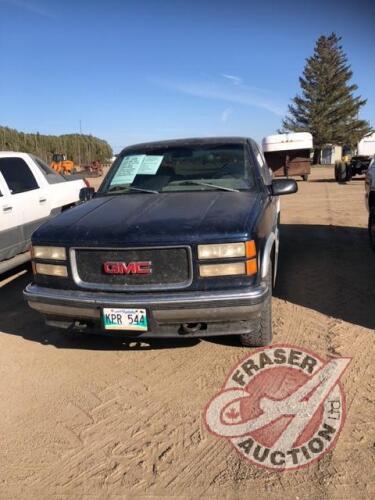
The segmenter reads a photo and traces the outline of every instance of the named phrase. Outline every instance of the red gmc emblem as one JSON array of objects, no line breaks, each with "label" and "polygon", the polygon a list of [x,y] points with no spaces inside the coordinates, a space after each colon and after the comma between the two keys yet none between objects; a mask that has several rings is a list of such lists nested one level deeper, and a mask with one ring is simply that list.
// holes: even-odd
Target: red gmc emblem
[{"label": "red gmc emblem", "polygon": [[131,262],[127,264],[124,262],[104,262],[103,267],[104,273],[109,274],[128,274],[126,275],[133,274],[152,274],[152,261],[139,261],[137,262]]}]

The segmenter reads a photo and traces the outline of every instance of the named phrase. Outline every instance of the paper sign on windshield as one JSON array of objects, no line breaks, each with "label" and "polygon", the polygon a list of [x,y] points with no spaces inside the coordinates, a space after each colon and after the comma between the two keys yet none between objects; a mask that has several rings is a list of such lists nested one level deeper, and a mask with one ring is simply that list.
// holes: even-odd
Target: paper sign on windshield
[{"label": "paper sign on windshield", "polygon": [[163,159],[163,155],[132,155],[124,158],[111,183],[111,185],[131,184],[136,176],[137,174],[148,175],[154,175],[157,171]]},{"label": "paper sign on windshield", "polygon": [[128,156],[123,159],[111,183],[112,185],[125,184],[131,184],[133,181],[139,170],[146,155],[135,155],[131,156]]},{"label": "paper sign on windshield", "polygon": [[138,171],[138,174],[149,175],[154,175],[157,171],[163,159],[163,155],[146,155],[144,158],[142,163]]}]

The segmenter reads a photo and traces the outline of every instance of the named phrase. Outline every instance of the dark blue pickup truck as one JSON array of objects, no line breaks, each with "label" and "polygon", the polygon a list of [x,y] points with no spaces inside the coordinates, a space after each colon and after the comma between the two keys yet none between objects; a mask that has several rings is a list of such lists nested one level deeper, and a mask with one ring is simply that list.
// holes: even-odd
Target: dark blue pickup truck
[{"label": "dark blue pickup truck", "polygon": [[30,306],[44,315],[49,325],[63,328],[70,334],[80,332],[111,334],[120,333],[129,337],[198,337],[237,334],[244,346],[267,346],[272,340],[271,304],[272,288],[276,274],[278,249],[279,195],[297,192],[297,184],[291,179],[272,180],[270,171],[256,143],[248,138],[210,138],[166,141],[135,145],[124,149],[109,171],[97,193],[91,188],[82,188],[80,198],[84,202],[41,226],[32,237],[34,280],[23,293]]}]

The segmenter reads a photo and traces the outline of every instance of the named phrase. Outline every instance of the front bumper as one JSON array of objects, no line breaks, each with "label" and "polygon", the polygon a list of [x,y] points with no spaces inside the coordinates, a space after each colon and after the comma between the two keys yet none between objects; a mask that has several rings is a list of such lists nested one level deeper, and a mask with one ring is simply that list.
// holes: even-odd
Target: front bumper
[{"label": "front bumper", "polygon": [[[49,324],[65,328],[83,328],[93,333],[102,333],[109,334],[108,329],[104,332],[101,328],[101,311],[103,307],[118,308],[146,308],[148,315],[149,331],[140,333],[122,331],[123,335],[135,337],[177,337],[181,336],[192,337],[249,333],[253,328],[253,322],[259,321],[262,304],[268,293],[268,288],[265,283],[255,287],[222,291],[206,292],[146,293],[130,293],[124,294],[51,289],[34,284],[29,284],[24,291],[24,296],[30,307],[43,314]],[[187,331],[181,325],[195,323],[202,325],[195,331]]]}]

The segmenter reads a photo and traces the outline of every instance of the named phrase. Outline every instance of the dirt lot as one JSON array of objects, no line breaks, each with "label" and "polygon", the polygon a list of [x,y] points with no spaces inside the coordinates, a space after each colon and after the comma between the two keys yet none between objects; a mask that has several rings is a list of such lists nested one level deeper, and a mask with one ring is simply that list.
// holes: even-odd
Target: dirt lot
[{"label": "dirt lot", "polygon": [[318,462],[301,471],[278,473],[260,469],[242,460],[227,442],[208,434],[202,423],[202,411],[208,401],[222,385],[229,369],[249,351],[239,346],[235,338],[223,338],[200,341],[163,341],[138,344],[124,340],[98,337],[71,342],[45,326],[39,316],[24,304],[21,291],[31,279],[31,273],[24,271],[0,284],[0,362],[1,418],[0,498],[132,498],[164,496],[190,498],[266,498],[311,499],[375,498],[375,346],[375,257],[368,245],[362,180],[353,180],[349,185],[339,185],[332,181],[333,174],[329,168],[317,168],[309,182],[299,182],[299,194],[282,199],[281,249],[278,284],[273,302],[274,343],[290,343],[309,349],[325,358],[331,355],[353,356],[353,360],[342,379],[347,399],[347,419],[335,449]]}]

